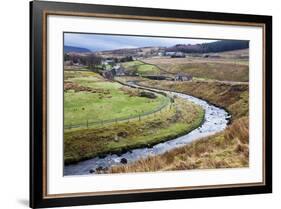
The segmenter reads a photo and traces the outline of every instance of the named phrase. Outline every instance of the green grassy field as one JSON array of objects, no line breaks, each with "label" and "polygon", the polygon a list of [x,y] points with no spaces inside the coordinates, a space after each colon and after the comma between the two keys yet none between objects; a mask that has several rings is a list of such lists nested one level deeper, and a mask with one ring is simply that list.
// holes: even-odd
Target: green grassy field
[{"label": "green grassy field", "polygon": [[130,149],[151,146],[155,144],[169,140],[187,133],[198,127],[202,122],[204,118],[204,112],[202,108],[193,104],[193,103],[180,100],[177,98],[171,109],[169,108],[163,111],[140,120],[133,120],[129,122],[114,123],[109,126],[98,127],[94,128],[75,130],[65,132],[64,137],[64,160],[65,164],[73,163],[93,157],[100,156],[109,153],[121,153]]},{"label": "green grassy field", "polygon": [[[115,119],[126,117],[133,117],[151,111],[155,110],[164,104],[169,104],[169,99],[163,95],[157,94],[157,98],[153,99],[137,96],[139,90],[136,90],[125,87],[116,82],[105,81],[101,76],[91,72],[75,72],[65,71],[65,83],[69,82],[72,87],[64,92],[64,116],[65,126],[73,125],[86,124],[88,119],[89,123],[96,121]],[[82,89],[81,87],[88,88],[87,91]]]},{"label": "green grassy field", "polygon": [[144,63],[142,62],[137,60],[135,61],[131,61],[122,63],[122,65],[126,68],[133,67],[134,66],[141,65]]},{"label": "green grassy field", "polygon": [[128,71],[134,71],[138,73],[140,75],[153,75],[160,74],[161,71],[160,70],[157,66],[144,63],[140,61],[132,61],[130,62],[122,63],[122,66]]},{"label": "green grassy field", "polygon": [[[64,118],[65,126],[70,125],[81,124],[81,127],[69,128],[65,128],[64,133],[64,160],[65,164],[73,163],[93,157],[103,155],[107,153],[118,153],[135,148],[150,146],[176,137],[184,134],[198,127],[204,119],[204,112],[202,108],[189,102],[176,98],[173,103],[170,98],[161,94],[155,94],[156,98],[141,97],[139,93],[144,91],[124,86],[117,82],[105,80],[99,75],[93,72],[71,71],[65,71],[64,78]],[[96,126],[85,127],[86,122],[110,120],[113,119],[110,124],[105,124],[101,123]],[[138,116],[146,112],[157,110],[165,104],[165,108],[148,115],[139,117]],[[123,117],[136,115],[136,118],[124,121],[113,120]]]}]

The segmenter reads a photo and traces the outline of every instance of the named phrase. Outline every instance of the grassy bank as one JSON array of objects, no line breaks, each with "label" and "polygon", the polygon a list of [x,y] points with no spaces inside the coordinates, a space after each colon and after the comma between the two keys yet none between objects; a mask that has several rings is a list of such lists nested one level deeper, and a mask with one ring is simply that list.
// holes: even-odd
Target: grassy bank
[{"label": "grassy bank", "polygon": [[69,131],[64,133],[64,160],[65,164],[73,163],[96,156],[101,156],[108,153],[120,153],[135,148],[144,147],[148,147],[153,145],[176,137],[187,133],[198,127],[202,122],[204,118],[204,112],[202,108],[190,102],[176,98],[174,104],[169,108],[163,111],[140,120],[134,120],[129,122],[115,123],[108,126],[94,128]]},{"label": "grassy bank", "polygon": [[140,84],[156,88],[159,88],[169,90],[173,90],[179,92],[188,94],[197,97],[204,99],[214,104],[222,107],[228,110],[231,114],[234,119],[244,116],[248,116],[249,106],[248,108],[249,92],[249,86],[246,84],[236,84],[226,83],[198,81],[177,82],[165,81],[161,81],[147,80],[145,81],[141,81]]},{"label": "grassy bank", "polygon": [[236,121],[223,132],[194,142],[186,146],[172,150],[161,155],[144,159],[142,159],[132,164],[112,167],[109,172],[115,173],[130,172],[136,172],[167,171],[176,170],[199,169],[222,168],[230,168],[245,167],[249,165],[248,157],[249,153],[248,142],[248,117],[242,117]]}]

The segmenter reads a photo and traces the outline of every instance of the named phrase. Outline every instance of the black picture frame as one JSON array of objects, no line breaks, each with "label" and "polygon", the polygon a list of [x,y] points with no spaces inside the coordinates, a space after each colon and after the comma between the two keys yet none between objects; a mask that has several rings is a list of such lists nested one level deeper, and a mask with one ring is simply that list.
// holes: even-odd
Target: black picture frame
[{"label": "black picture frame", "polygon": [[[162,9],[142,8],[85,4],[36,1],[30,3],[30,207],[37,208],[65,206],[130,202],[162,200],[222,196],[251,194],[268,193],[272,193],[272,17],[268,16],[206,12]],[[46,90],[47,92],[45,72],[46,68],[46,39],[45,34],[47,29],[45,20],[47,15],[52,14],[58,14],[79,16],[86,13],[89,14],[123,16],[133,19],[145,18],[149,20],[155,18],[161,21],[172,20],[182,21],[187,20],[199,22],[222,24],[229,24],[240,23],[244,25],[259,24],[264,26],[265,39],[264,40],[264,66],[265,70],[264,85],[264,98],[265,104],[264,131],[265,135],[264,176],[264,185],[253,185],[229,186],[214,188],[207,188],[187,189],[163,191],[126,193],[113,194],[91,195],[87,194],[74,196],[46,196],[46,161],[45,157],[46,153],[45,149],[46,145],[46,132],[47,128],[46,123]]]}]

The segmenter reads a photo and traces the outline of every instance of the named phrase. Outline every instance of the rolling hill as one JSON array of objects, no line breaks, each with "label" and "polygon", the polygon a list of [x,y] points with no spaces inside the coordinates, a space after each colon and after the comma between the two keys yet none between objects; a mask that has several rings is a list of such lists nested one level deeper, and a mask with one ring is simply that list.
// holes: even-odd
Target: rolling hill
[{"label": "rolling hill", "polygon": [[65,45],[64,48],[64,53],[74,52],[75,53],[84,53],[91,52],[89,49],[80,47],[69,46]]},{"label": "rolling hill", "polygon": [[165,51],[174,52],[193,53],[203,53],[220,52],[236,50],[240,49],[244,49],[249,48],[249,41],[235,40],[220,40],[222,41],[218,41],[209,43],[197,44],[193,45],[187,44],[189,45],[181,44],[179,44],[168,48],[167,47]]}]

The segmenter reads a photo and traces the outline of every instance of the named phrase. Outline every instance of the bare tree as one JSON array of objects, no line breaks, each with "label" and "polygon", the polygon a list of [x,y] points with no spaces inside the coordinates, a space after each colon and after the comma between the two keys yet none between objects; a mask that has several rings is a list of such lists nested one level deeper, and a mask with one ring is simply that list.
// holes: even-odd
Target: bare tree
[{"label": "bare tree", "polygon": [[85,58],[85,63],[89,68],[91,70],[95,69],[97,65],[100,65],[101,63],[101,59],[102,61],[101,57],[97,56],[96,55],[92,53],[92,54],[87,55]]}]

